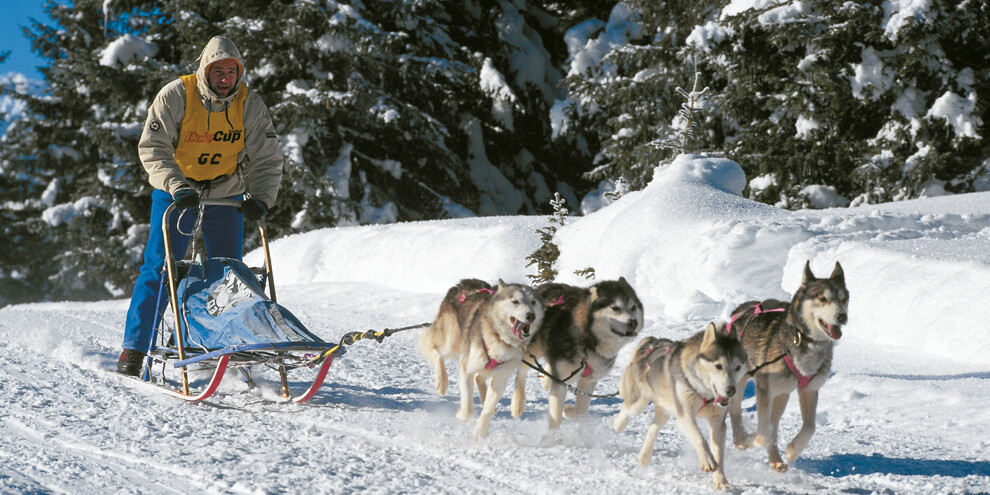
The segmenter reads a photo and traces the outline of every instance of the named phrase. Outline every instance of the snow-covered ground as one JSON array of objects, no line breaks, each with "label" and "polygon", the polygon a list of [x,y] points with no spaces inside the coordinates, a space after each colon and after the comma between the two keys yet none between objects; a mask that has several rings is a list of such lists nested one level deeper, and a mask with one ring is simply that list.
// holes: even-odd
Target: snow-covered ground
[{"label": "snow-covered ground", "polygon": [[[512,419],[504,397],[485,445],[474,443],[471,426],[456,422],[457,386],[445,397],[435,395],[428,365],[414,348],[418,330],[401,332],[381,343],[360,340],[333,365],[325,386],[308,405],[277,402],[275,375],[259,370],[260,389],[250,390],[233,375],[207,404],[189,404],[110,372],[119,351],[127,300],[103,302],[29,304],[0,308],[0,403],[0,493],[112,493],[703,493],[711,490],[711,475],[699,471],[697,457],[670,422],[661,432],[652,465],[640,467],[635,458],[653,413],[647,408],[619,435],[610,429],[620,399],[594,399],[590,418],[547,433],[546,396],[534,374],[528,382],[526,414]],[[560,282],[588,284],[570,273],[593,266],[600,280],[626,276],[646,305],[646,335],[685,338],[747,298],[788,298],[797,286],[806,259],[818,275],[827,276],[836,261],[842,262],[851,294],[850,320],[836,349],[833,375],[821,391],[817,432],[802,457],[783,475],[769,470],[763,449],[727,451],[726,474],[737,493],[990,493],[990,415],[982,400],[990,398],[990,304],[990,192],[844,209],[790,212],[745,200],[739,194],[746,180],[737,164],[726,160],[683,157],[658,172],[652,184],[587,217],[570,218],[558,235]],[[346,331],[400,327],[430,321],[446,288],[463,277],[526,282],[525,257],[540,244],[535,230],[546,225],[545,217],[494,217],[321,230],[274,241],[272,246],[279,301],[322,338],[335,340]],[[629,345],[597,392],[613,393],[633,346]],[[799,414],[794,400],[782,419],[781,444],[796,434]],[[296,390],[312,375],[301,369],[289,375]],[[752,397],[745,400],[747,424],[755,424]],[[248,255],[249,264],[260,265],[258,252]]]}]

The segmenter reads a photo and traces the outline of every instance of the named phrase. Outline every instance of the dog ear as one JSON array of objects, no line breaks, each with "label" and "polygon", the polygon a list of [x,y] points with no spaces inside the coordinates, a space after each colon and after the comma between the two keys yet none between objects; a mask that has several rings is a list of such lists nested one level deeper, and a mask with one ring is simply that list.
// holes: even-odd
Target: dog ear
[{"label": "dog ear", "polygon": [[829,278],[841,284],[844,284],[844,273],[842,268],[838,260],[835,265],[834,269]]},{"label": "dog ear", "polygon": [[717,338],[717,328],[714,322],[710,322],[706,328],[702,342],[702,347],[706,347],[714,344]]},{"label": "dog ear", "polygon": [[807,282],[815,280],[816,278],[810,268],[810,260],[807,260],[804,269],[804,273],[802,283],[804,286]]},{"label": "dog ear", "polygon": [[498,290],[504,289],[507,284],[500,278],[499,278],[497,287],[497,291]]},{"label": "dog ear", "polygon": [[588,291],[590,295],[589,300],[590,301],[594,301],[598,299],[598,293],[597,295],[598,290],[597,286],[591,286]]}]

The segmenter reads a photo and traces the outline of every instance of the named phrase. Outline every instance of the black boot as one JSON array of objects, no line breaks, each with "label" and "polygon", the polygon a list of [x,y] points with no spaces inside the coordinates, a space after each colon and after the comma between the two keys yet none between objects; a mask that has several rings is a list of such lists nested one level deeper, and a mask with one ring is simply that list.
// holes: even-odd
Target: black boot
[{"label": "black boot", "polygon": [[136,377],[140,375],[143,363],[145,358],[145,354],[134,350],[124,349],[119,358],[117,365],[117,371],[122,374]]}]

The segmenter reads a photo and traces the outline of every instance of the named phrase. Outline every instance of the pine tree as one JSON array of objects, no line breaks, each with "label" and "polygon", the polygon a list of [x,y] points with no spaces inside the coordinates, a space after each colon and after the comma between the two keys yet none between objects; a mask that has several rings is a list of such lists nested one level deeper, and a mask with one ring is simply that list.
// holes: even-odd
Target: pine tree
[{"label": "pine tree", "polygon": [[569,212],[565,206],[566,200],[560,197],[560,193],[555,193],[554,199],[550,201],[554,213],[548,218],[548,225],[535,232],[540,235],[541,246],[525,258],[528,260],[527,267],[535,265],[537,270],[536,275],[527,275],[532,281],[534,287],[542,284],[554,282],[559,271],[554,267],[560,254],[559,248],[553,239],[559,227],[563,227],[565,223],[565,217]]}]

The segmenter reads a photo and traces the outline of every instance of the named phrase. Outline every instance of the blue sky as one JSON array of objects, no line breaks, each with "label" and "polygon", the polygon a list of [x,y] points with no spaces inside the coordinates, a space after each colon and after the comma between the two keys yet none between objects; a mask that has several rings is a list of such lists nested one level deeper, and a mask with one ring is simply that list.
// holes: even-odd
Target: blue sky
[{"label": "blue sky", "polygon": [[10,51],[11,53],[6,61],[0,65],[0,74],[5,74],[11,72],[19,72],[31,78],[41,78],[41,74],[34,68],[46,62],[31,51],[29,42],[23,35],[21,27],[29,27],[31,17],[46,23],[50,22],[43,10],[44,0],[0,0],[0,34],[0,52]]}]

